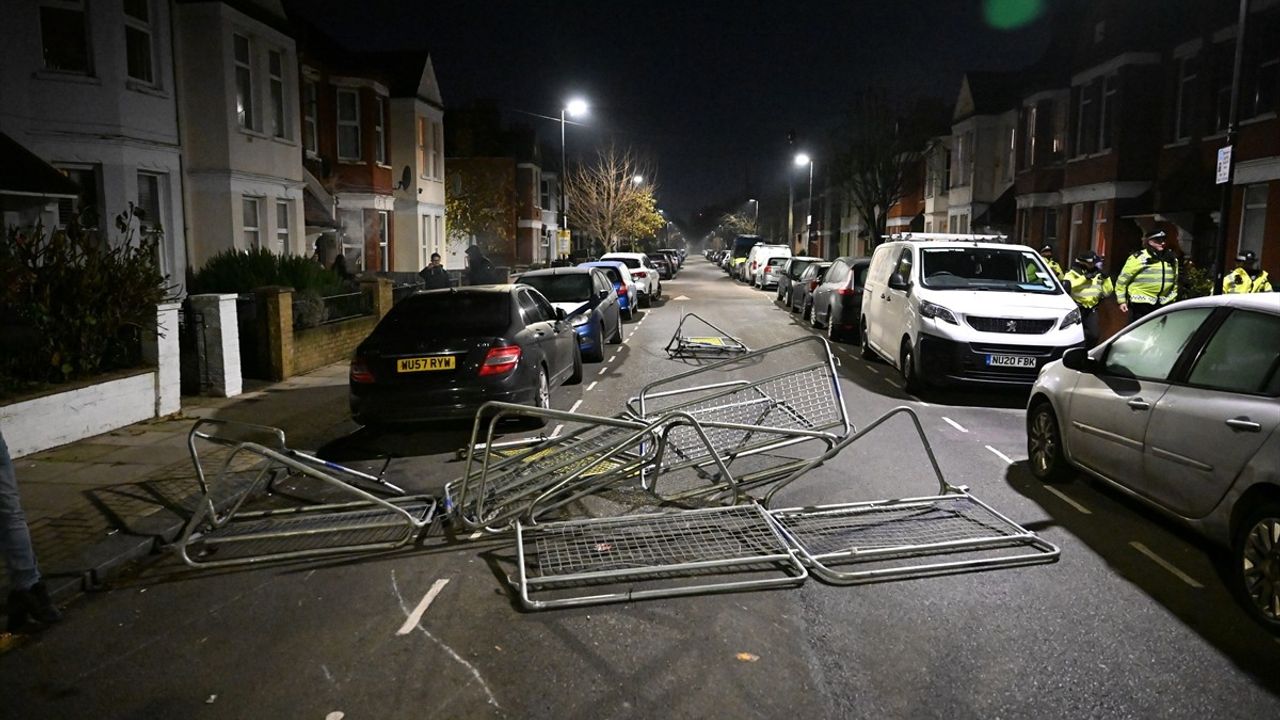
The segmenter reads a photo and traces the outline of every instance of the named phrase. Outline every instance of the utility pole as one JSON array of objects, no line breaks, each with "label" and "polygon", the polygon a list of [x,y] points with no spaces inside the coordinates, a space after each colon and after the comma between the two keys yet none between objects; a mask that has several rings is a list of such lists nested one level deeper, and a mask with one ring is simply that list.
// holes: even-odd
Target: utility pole
[{"label": "utility pole", "polygon": [[[787,239],[786,244],[789,246],[793,245],[794,217],[794,179],[792,171],[788,170],[788,195],[787,218]],[[788,147],[789,151],[794,147],[796,136],[795,130],[789,130],[787,134]]]},{"label": "utility pole", "polygon": [[1249,8],[1249,0],[1240,0],[1233,68],[1228,125],[1224,148],[1227,153],[1226,158],[1221,157],[1222,150],[1219,151],[1220,162],[1225,159],[1226,163],[1226,176],[1217,178],[1222,187],[1219,215],[1218,231],[1213,268],[1213,286],[1211,292],[1215,295],[1222,293],[1222,285],[1225,274],[1227,238],[1234,186],[1235,148],[1238,136],[1238,112],[1240,85],[1246,29],[1246,24]]}]

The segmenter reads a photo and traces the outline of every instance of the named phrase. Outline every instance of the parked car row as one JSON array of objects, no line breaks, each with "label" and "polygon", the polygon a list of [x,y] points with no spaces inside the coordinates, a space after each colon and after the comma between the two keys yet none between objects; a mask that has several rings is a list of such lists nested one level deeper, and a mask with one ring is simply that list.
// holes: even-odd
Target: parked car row
[{"label": "parked car row", "polygon": [[[354,421],[367,426],[472,417],[484,402],[499,401],[549,408],[554,387],[581,382],[584,363],[604,361],[606,345],[624,342],[623,320],[632,318],[637,307],[647,307],[661,295],[661,278],[654,262],[642,253],[612,253],[578,266],[549,268],[522,273],[510,284],[472,286],[418,292],[398,302],[357,348],[349,372],[349,402]],[[661,254],[662,261],[675,264],[674,258]]]}]

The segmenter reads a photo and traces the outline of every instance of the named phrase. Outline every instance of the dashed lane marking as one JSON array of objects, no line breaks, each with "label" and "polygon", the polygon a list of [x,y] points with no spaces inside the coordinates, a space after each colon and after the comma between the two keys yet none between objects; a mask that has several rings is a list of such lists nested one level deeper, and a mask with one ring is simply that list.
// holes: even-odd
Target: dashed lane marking
[{"label": "dashed lane marking", "polygon": [[481,530],[477,530],[468,536],[468,540],[474,541],[482,537],[485,533]]},{"label": "dashed lane marking", "polygon": [[556,425],[548,439],[553,439],[558,437],[560,433],[564,426],[563,424]]},{"label": "dashed lane marking", "polygon": [[417,627],[423,615],[438,595],[449,582],[449,578],[442,578],[436,580],[419,603],[406,619],[404,623],[395,634],[399,636],[408,635]]},{"label": "dashed lane marking", "polygon": [[990,445],[985,445],[985,448],[1010,465],[1013,465],[1015,461],[1000,451]]},{"label": "dashed lane marking", "polygon": [[880,375],[880,371],[876,368],[873,366],[867,365],[866,369],[874,374]]},{"label": "dashed lane marking", "polygon": [[581,405],[583,403],[583,399],[580,399],[574,403],[569,410],[570,413],[575,413]]},{"label": "dashed lane marking", "polygon": [[969,431],[965,428],[955,421],[945,416],[941,419],[953,427],[957,430],[963,433],[968,433]]},{"label": "dashed lane marking", "polygon": [[607,361],[606,362],[610,363],[617,359],[618,355],[616,352],[613,356],[609,357]]},{"label": "dashed lane marking", "polygon": [[598,381],[592,381],[588,386],[585,391],[589,393],[590,392],[595,388],[598,383]]},{"label": "dashed lane marking", "polygon": [[1083,514],[1091,514],[1091,511],[1082,504],[1071,498],[1061,491],[1049,485],[1043,486],[1050,492],[1066,503],[1070,505]]},{"label": "dashed lane marking", "polygon": [[603,369],[602,367],[598,373],[598,375],[602,376],[606,374],[608,372],[608,368],[604,367]]},{"label": "dashed lane marking", "polygon": [[905,385],[898,381],[891,379],[886,379],[886,382],[901,390],[905,390]]},{"label": "dashed lane marking", "polygon": [[1132,540],[1129,544],[1137,550],[1191,587],[1197,589],[1203,589],[1203,585],[1160,556],[1140,542]]}]

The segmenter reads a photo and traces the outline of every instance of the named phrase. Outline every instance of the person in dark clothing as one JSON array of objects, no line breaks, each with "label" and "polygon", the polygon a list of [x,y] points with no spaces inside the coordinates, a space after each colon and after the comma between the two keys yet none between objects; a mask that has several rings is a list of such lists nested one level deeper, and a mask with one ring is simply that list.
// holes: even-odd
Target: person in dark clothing
[{"label": "person in dark clothing", "polygon": [[420,277],[422,277],[426,289],[441,289],[450,287],[450,279],[448,273],[441,263],[441,256],[437,253],[433,253],[430,257],[430,263],[419,272]]},{"label": "person in dark clothing", "polygon": [[495,273],[494,267],[491,261],[486,257],[478,246],[472,245],[466,249],[467,267],[467,285],[478,285],[492,283]]},{"label": "person in dark clothing", "polygon": [[0,552],[3,556],[12,588],[7,600],[9,632],[15,632],[24,628],[30,619],[46,626],[60,621],[63,615],[52,601],[38,569],[30,535],[20,501],[14,467],[2,433],[0,433]]},{"label": "person in dark clothing", "polygon": [[348,271],[345,254],[339,253],[335,258],[331,269],[345,281],[350,279],[354,276]]}]

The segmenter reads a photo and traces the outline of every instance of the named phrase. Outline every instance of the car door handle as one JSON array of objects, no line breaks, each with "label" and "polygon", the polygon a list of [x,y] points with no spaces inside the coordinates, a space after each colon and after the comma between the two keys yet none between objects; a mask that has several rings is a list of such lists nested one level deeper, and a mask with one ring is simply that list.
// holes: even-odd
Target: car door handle
[{"label": "car door handle", "polygon": [[886,301],[890,301],[890,298],[885,293],[881,293],[880,297],[881,299]]},{"label": "car door handle", "polygon": [[1128,406],[1136,410],[1146,411],[1150,409],[1150,404],[1141,398],[1134,398],[1127,402]]},{"label": "car door handle", "polygon": [[1261,424],[1250,420],[1246,417],[1238,417],[1225,420],[1225,424],[1234,429],[1250,432],[1261,432]]}]

